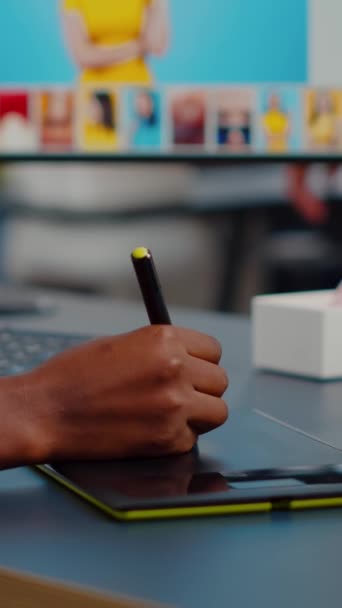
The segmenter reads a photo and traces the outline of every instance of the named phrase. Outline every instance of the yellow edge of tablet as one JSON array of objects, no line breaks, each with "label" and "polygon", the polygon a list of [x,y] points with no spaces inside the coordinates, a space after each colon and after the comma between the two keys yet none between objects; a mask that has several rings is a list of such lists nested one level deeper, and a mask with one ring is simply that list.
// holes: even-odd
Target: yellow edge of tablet
[{"label": "yellow edge of tablet", "polygon": [[334,498],[330,498],[304,499],[295,499],[291,501],[290,506],[291,510],[299,510],[310,509],[342,507],[342,497],[336,497]]},{"label": "yellow edge of tablet", "polygon": [[[124,511],[116,510],[103,503],[84,491],[53,471],[43,466],[37,466],[36,468],[45,474],[57,481],[57,482],[106,514],[118,520],[125,521],[168,519],[191,517],[223,515],[234,515],[270,512],[278,507],[270,502],[251,503],[245,504],[221,505],[178,507],[171,508]],[[287,510],[300,510],[320,508],[327,508],[342,507],[342,497],[335,498],[325,498],[293,500],[287,505]]]},{"label": "yellow edge of tablet", "polygon": [[123,521],[134,520],[163,519],[211,515],[230,514],[238,514],[258,512],[267,512],[272,510],[272,506],[271,502],[254,503],[248,504],[226,505],[198,506],[180,507],[160,509],[150,509],[133,511],[119,511],[114,509],[103,503],[67,480],[53,471],[42,466],[35,467],[45,474],[49,476],[68,489],[110,516]]}]

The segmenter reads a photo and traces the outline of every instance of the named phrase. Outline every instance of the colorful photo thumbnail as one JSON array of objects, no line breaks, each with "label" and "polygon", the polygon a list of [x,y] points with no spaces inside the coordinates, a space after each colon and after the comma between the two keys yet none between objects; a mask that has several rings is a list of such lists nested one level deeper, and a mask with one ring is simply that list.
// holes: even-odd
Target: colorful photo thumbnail
[{"label": "colorful photo thumbnail", "polygon": [[222,150],[239,152],[248,151],[252,145],[253,131],[253,120],[255,95],[253,90],[245,89],[224,88],[214,93],[214,109],[215,117],[216,143]]},{"label": "colorful photo thumbnail", "polygon": [[36,151],[38,147],[38,132],[34,117],[32,98],[29,92],[22,90],[0,90],[0,152],[16,153]]},{"label": "colorful photo thumbnail", "polygon": [[79,93],[77,113],[79,147],[83,150],[97,152],[111,152],[116,151],[119,146],[118,113],[119,113],[119,95],[117,91],[108,87],[83,87]]},{"label": "colorful photo thumbnail", "polygon": [[305,91],[304,95],[305,115],[305,135],[307,149],[313,152],[332,152],[342,149],[342,90],[322,89],[318,90],[310,89]]},{"label": "colorful photo thumbnail", "polygon": [[208,94],[205,90],[191,89],[183,89],[181,90],[174,90],[170,92],[169,101],[169,109],[170,131],[171,144],[175,146],[199,146],[204,147],[206,143],[206,137],[209,113],[208,112]]},{"label": "colorful photo thumbnail", "polygon": [[265,152],[272,154],[283,154],[292,150],[296,152],[303,144],[303,115],[301,97],[299,89],[295,87],[284,87],[270,86],[260,91],[258,103],[258,113],[259,117],[258,126],[258,147]]},{"label": "colorful photo thumbnail", "polygon": [[36,94],[37,116],[38,116],[40,139],[40,145],[43,150],[62,151],[70,151],[74,145],[74,134],[76,130],[75,117],[75,96],[73,90],[58,88],[51,90],[43,90]]},{"label": "colorful photo thumbnail", "polygon": [[159,90],[143,87],[133,87],[125,90],[122,97],[123,103],[123,122],[124,126],[123,130],[123,134],[126,144],[129,149],[138,149],[145,148],[157,149],[161,147],[162,143],[163,120],[162,101],[162,95]]}]

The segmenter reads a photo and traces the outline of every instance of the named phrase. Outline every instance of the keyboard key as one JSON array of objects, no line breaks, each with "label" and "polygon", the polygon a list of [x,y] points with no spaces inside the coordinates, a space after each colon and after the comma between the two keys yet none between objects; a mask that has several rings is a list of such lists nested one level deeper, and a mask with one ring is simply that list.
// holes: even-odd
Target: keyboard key
[{"label": "keyboard key", "polygon": [[25,331],[0,330],[0,376],[12,375],[22,373],[35,367],[54,356],[87,340],[87,338],[79,336],[25,332]]}]

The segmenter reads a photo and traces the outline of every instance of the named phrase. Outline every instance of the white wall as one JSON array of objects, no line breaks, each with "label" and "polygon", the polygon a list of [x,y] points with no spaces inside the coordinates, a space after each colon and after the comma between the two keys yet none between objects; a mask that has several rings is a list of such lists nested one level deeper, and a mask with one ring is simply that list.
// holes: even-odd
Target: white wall
[{"label": "white wall", "polygon": [[309,80],[311,84],[321,86],[340,85],[342,89],[342,0],[309,0],[310,11],[309,12]]}]

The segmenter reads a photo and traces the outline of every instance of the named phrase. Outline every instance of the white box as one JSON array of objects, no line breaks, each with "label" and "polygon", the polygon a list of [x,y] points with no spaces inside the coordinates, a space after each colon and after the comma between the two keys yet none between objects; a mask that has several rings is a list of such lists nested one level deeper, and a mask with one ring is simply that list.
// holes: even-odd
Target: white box
[{"label": "white box", "polygon": [[336,303],[335,292],[331,291],[319,291],[254,297],[252,304],[253,344],[253,363],[256,368],[325,380],[342,378],[342,305]]}]

